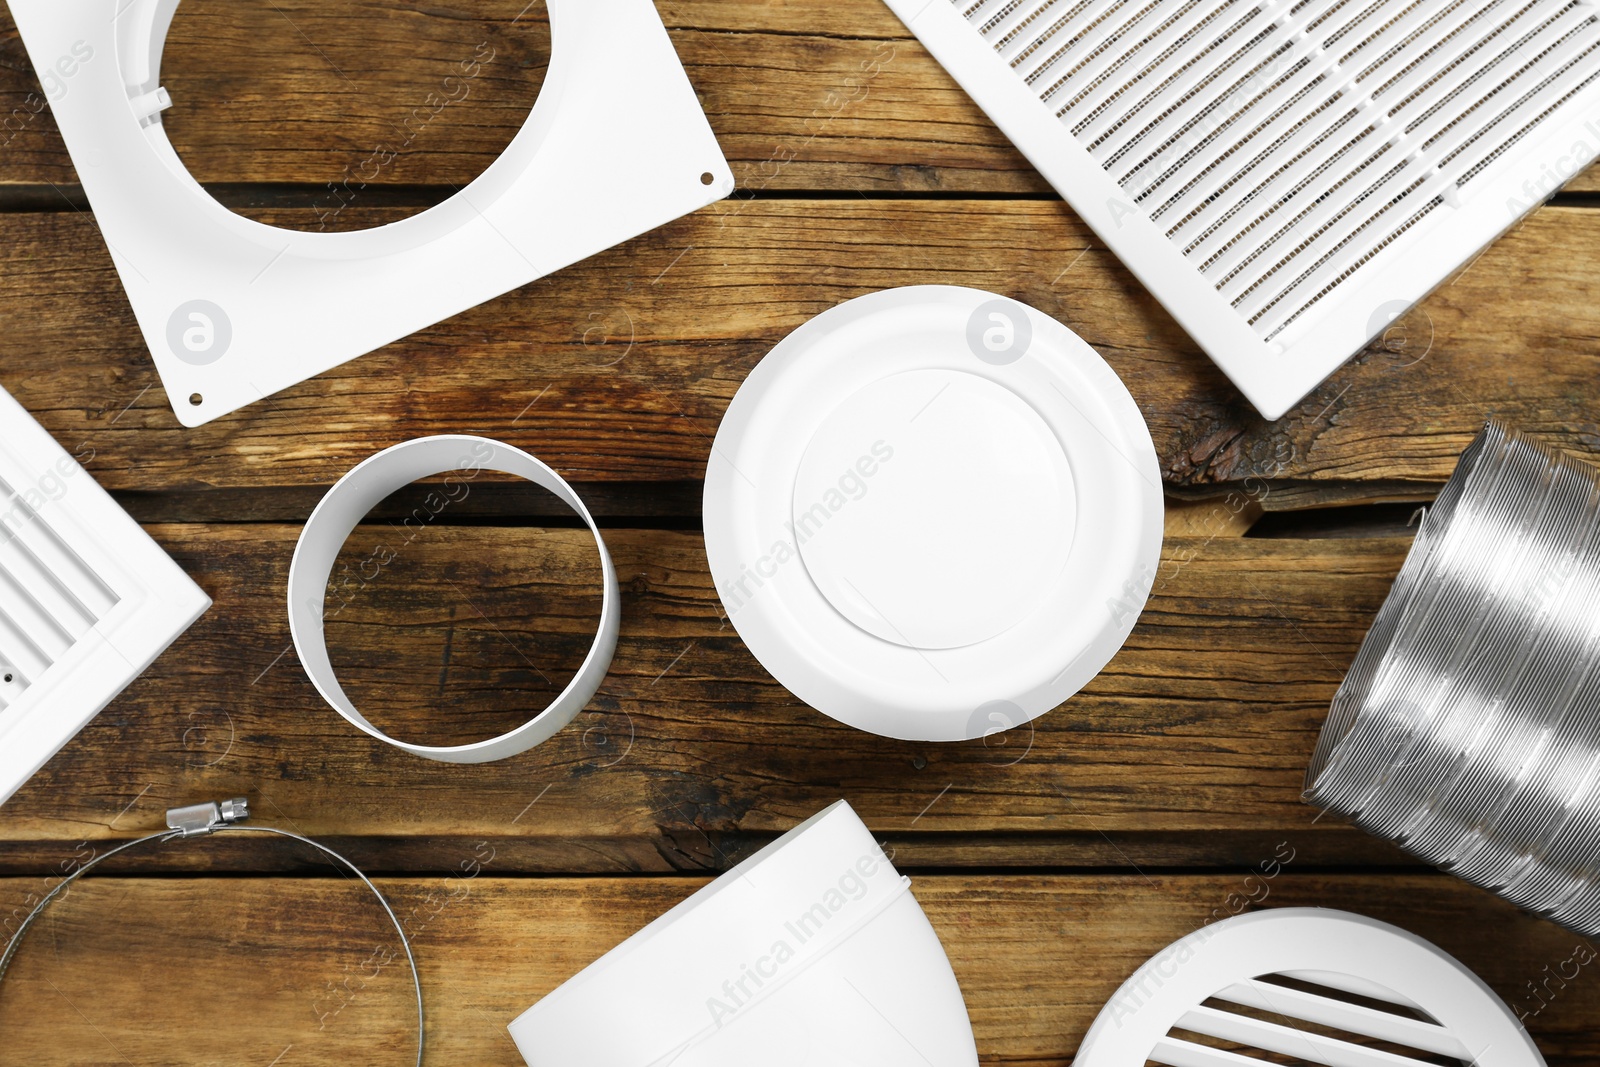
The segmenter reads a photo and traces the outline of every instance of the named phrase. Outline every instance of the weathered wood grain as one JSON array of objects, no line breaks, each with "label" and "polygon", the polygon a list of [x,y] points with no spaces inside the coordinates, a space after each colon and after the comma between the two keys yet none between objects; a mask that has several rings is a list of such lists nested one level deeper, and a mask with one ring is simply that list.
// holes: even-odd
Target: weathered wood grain
[{"label": "weathered wood grain", "polygon": [[[0,992],[0,1021],[8,1061],[36,1065],[215,1063],[301,1065],[410,1063],[414,1054],[415,1004],[404,960],[383,965],[399,944],[365,889],[338,878],[144,880],[107,877],[83,882],[30,937]],[[983,1063],[1065,1067],[1094,1016],[1135,968],[1171,941],[1260,897],[1269,906],[1334,906],[1374,915],[1431,939],[1473,968],[1520,1014],[1553,1067],[1593,1063],[1600,1058],[1600,1004],[1592,965],[1572,964],[1582,939],[1523,915],[1488,894],[1444,876],[1321,875],[1299,872],[1292,861],[1276,878],[1246,882],[1244,875],[1087,877],[1022,875],[924,876],[913,888],[937,931],[961,983]],[[496,877],[494,853],[467,841],[459,854],[475,877],[380,880],[411,933],[423,976],[429,1031],[425,1061],[435,1067],[521,1065],[504,1025],[544,994],[703,883],[696,879],[509,879]],[[40,886],[37,880],[0,880],[0,904],[7,911]],[[612,1022],[628,1025],[628,1005],[617,1004]],[[761,1064],[783,1064],[782,1049],[773,1049]]]},{"label": "weathered wood grain", "polygon": [[[1344,906],[1399,922],[1460,955],[1522,1012],[1554,1066],[1600,1063],[1600,1005],[1589,975],[1550,982],[1578,941],[1301,804],[1301,774],[1329,700],[1405,553],[1404,538],[1240,538],[1255,513],[1429,497],[1489,413],[1579,451],[1600,451],[1595,412],[1600,366],[1600,212],[1589,194],[1543,209],[1276,425],[1265,424],[877,0],[661,0],[658,6],[743,190],[731,199],[204,428],[186,432],[172,417],[8,12],[0,11],[0,380],[108,485],[218,601],[211,612],[0,812],[3,915],[75,862],[158,825],[167,805],[244,793],[261,821],[319,836],[379,873],[418,942],[432,1017],[429,1064],[519,1063],[502,1027],[517,1012],[704,881],[669,875],[723,869],[833,799],[848,797],[916,882],[966,990],[985,1063],[1064,1066],[1090,1020],[1127,972],[1171,939],[1242,904],[1245,872],[1286,844],[1296,854],[1267,903]],[[876,288],[925,282],[979,285],[1029,301],[1084,334],[1127,381],[1152,428],[1174,511],[1156,596],[1125,649],[1087,690],[1031,727],[967,745],[908,745],[851,730],[800,704],[764,672],[723,619],[693,522],[710,438],[738,383],[779,338],[825,307]],[[613,671],[587,713],[533,753],[482,768],[429,764],[368,741],[321,703],[291,653],[282,592],[298,523],[334,478],[376,449],[422,433],[481,431],[531,449],[578,483],[601,514],[624,587],[624,631]],[[77,888],[39,929],[0,991],[0,1062],[37,1063],[409,1063],[410,987],[400,967],[360,979],[389,938],[372,903],[292,846],[239,836],[143,858]],[[278,226],[369,226],[420,210],[476,176],[516,132],[538,88],[549,36],[527,0],[282,0],[263,6],[187,0],[164,61],[172,137],[194,172],[228,205]],[[593,547],[583,530],[549,522],[550,504],[520,487],[481,485],[337,613],[330,639],[348,689],[380,724],[412,739],[451,742],[505,730],[557,689],[582,656],[595,618]],[[346,546],[353,566],[405,511],[392,502]],[[401,149],[368,185],[343,184],[380,143]],[[478,860],[476,879],[420,878]],[[1600,192],[1600,169],[1567,187]]]},{"label": "weathered wood grain", "polygon": [[675,482],[699,480],[720,418],[740,382],[772,345],[811,316],[845,299],[884,287],[929,282],[972,285],[1014,295],[1062,319],[1102,352],[1128,384],[1151,426],[1170,491],[1206,493],[1267,473],[1291,488],[1405,483],[1414,500],[1447,477],[1459,453],[1489,414],[1581,451],[1600,449],[1595,403],[1600,364],[1600,211],[1546,208],[1421,306],[1384,342],[1331,378],[1281,421],[1265,424],[1157,305],[1059,203],[1007,201],[757,201],[724,202],[196,430],[176,425],[93,222],[81,213],[0,215],[0,380],[112,489],[149,492],[325,485],[376,449],[419,434],[475,430],[526,447],[576,481]]},{"label": "weathered wood grain", "polygon": [[[165,118],[181,154],[201,181],[303,183],[306,206],[328,197],[327,182],[342,183],[380,143],[402,150],[373,184],[429,184],[435,199],[478,175],[516,133],[537,95],[549,46],[542,5],[518,0],[458,0],[424,7],[400,0],[290,1],[264,5],[188,1],[174,21],[161,69],[175,104]],[[1046,194],[1051,190],[879,0],[762,3],[743,0],[672,0],[657,5],[742,187],[771,190],[818,189]],[[71,182],[73,172],[8,15],[0,12],[0,116],[10,117],[0,152],[0,183]],[[1574,191],[1600,190],[1600,171],[1590,169],[1568,186]],[[425,107],[430,119],[405,126],[406,117]]]},{"label": "weathered wood grain", "polygon": [[[606,534],[624,592],[622,637],[612,671],[587,712],[547,743],[518,758],[471,768],[423,761],[364,737],[321,703],[291,652],[283,590],[297,526],[176,524],[151,531],[216,600],[215,608],[0,812],[12,870],[40,862],[82,840],[101,842],[157,826],[167,805],[247,793],[265,818],[285,819],[309,833],[357,840],[363,859],[401,870],[385,843],[501,838],[517,844],[520,869],[547,871],[673,870],[725,866],[726,856],[845,795],[882,832],[927,840],[924,863],[996,865],[1007,847],[1032,866],[1127,865],[1131,857],[1099,835],[1159,835],[1141,862],[1204,861],[1207,835],[1219,835],[1214,862],[1230,862],[1241,840],[1291,833],[1326,850],[1320,860],[1392,859],[1393,854],[1299,802],[1303,772],[1329,700],[1402,560],[1407,540],[1261,540],[1216,532],[1169,538],[1151,602],[1125,648],[1083,692],[1032,725],[968,744],[894,742],[846,727],[803,705],[767,675],[723,618],[697,533],[614,529]],[[586,530],[429,525],[407,545],[404,530],[381,524],[360,527],[347,545],[329,627],[331,653],[350,695],[379,724],[408,739],[448,743],[490,736],[523,722],[578,665],[594,630],[596,552]],[[381,541],[398,556],[363,588],[355,576]],[[1011,835],[1007,846],[962,851],[982,834]],[[1196,835],[1192,847],[1167,852],[1184,833]]]}]

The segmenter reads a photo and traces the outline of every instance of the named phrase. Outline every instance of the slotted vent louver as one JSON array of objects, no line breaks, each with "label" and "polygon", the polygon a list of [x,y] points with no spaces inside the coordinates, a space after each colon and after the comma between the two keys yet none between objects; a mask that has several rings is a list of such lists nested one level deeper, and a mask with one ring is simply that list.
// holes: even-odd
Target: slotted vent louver
[{"label": "slotted vent louver", "polygon": [[1095,230],[1144,282],[1267,417],[1277,417],[1476,252],[1600,154],[1600,15],[1593,0],[1043,0],[888,0],[889,5]]},{"label": "slotted vent louver", "polygon": [[0,713],[17,700],[120,602],[118,596],[94,570],[68,546],[59,533],[38,514],[24,493],[0,476],[0,671]]},{"label": "slotted vent louver", "polygon": [[1267,1067],[1271,1064],[1320,1065],[1324,1067],[1437,1067],[1443,1063],[1476,1067],[1545,1067],[1544,1060],[1520,1022],[1489,987],[1444,951],[1398,928],[1348,912],[1310,908],[1286,908],[1249,913],[1203,927],[1160,952],[1128,979],[1102,1010],[1080,1046],[1073,1067]]},{"label": "slotted vent louver", "polygon": [[211,601],[10,395],[0,388],[0,804],[9,797],[207,608]]}]

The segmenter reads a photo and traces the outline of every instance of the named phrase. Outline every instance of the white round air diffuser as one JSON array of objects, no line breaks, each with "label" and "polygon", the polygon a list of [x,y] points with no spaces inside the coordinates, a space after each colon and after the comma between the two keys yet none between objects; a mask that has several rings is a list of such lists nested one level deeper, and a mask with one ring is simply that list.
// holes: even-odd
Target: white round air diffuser
[{"label": "white round air diffuser", "polygon": [[1017,301],[962,287],[918,286],[864,295],[821,314],[780,342],[743,383],[718,430],[706,477],[703,526],[712,575],[730,619],[757,659],[785,686],[816,709],[857,728],[902,739],[939,741],[971,739],[1019,724],[1054,708],[1094,677],[1122,645],[1143,607],[1159,561],[1163,518],[1160,472],[1145,420],[1115,372],[1067,326]]},{"label": "white round air diffuser", "polygon": [[901,876],[847,803],[837,801],[661,916],[519,1016],[508,1030],[529,1067],[926,1067],[976,1067],[978,1060],[962,995],[939,940]]},{"label": "white round air diffuser", "polygon": [[[1103,1008],[1081,1045],[1073,1067],[1144,1067],[1148,1063],[1180,1067],[1246,1067],[1271,1061],[1258,1052],[1331,1067],[1426,1067],[1442,1059],[1483,1067],[1544,1067],[1544,1060],[1518,1019],[1483,981],[1438,947],[1397,927],[1349,912],[1316,908],[1281,908],[1240,915],[1200,929],[1165,948],[1136,971]],[[1230,1042],[1238,1052],[1216,1047],[1216,1041]],[[1372,1047],[1372,1042],[1384,1042],[1392,1051]]]}]

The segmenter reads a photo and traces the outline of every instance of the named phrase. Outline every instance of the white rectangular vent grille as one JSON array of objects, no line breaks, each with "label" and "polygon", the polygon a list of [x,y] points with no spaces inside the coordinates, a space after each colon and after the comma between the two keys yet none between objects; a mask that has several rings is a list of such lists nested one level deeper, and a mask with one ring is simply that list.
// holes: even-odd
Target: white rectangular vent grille
[{"label": "white rectangular vent grille", "polygon": [[[1113,249],[1126,260],[1263,410],[1275,418],[1382,328],[1400,309],[1420,297],[1600,152],[1600,18],[1589,0],[891,0],[890,4]],[[1335,313],[1334,339],[1313,322]],[[1454,234],[1435,241],[1424,230]]]},{"label": "white rectangular vent grille", "polygon": [[210,600],[7,392],[0,388],[0,804],[4,802],[209,606]]}]

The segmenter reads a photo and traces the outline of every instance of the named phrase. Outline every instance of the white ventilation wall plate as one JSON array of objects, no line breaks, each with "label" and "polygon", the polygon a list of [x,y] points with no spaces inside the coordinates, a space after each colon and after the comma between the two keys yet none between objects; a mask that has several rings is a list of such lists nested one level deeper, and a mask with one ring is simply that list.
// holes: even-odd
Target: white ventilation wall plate
[{"label": "white ventilation wall plate", "polygon": [[1600,22],[1592,0],[889,0],[888,5],[1266,417],[1276,419],[1401,314],[1600,154]]},{"label": "white ventilation wall plate", "polygon": [[218,203],[193,179],[167,139],[159,112],[172,102],[160,84],[160,58],[177,0],[11,0],[9,6],[35,69],[69,79],[50,104],[179,422],[200,425],[709,204],[731,193],[735,182],[651,0],[547,0],[553,49],[543,87],[522,129],[498,159],[458,193],[427,211],[388,225],[352,232],[293,232],[246,219]]},{"label": "white ventilation wall plate", "polygon": [[1349,912],[1316,908],[1280,908],[1239,915],[1200,929],[1162,950],[1125,982],[1097,1017],[1074,1059],[1074,1067],[1259,1067],[1266,1062],[1290,1062],[1340,1067],[1432,1067],[1440,1058],[1481,1067],[1545,1067],[1543,1058],[1519,1020],[1481,979],[1436,946],[1399,928]]},{"label": "white ventilation wall plate", "polygon": [[211,601],[6,391],[0,388],[0,805],[5,802],[208,607]]}]

